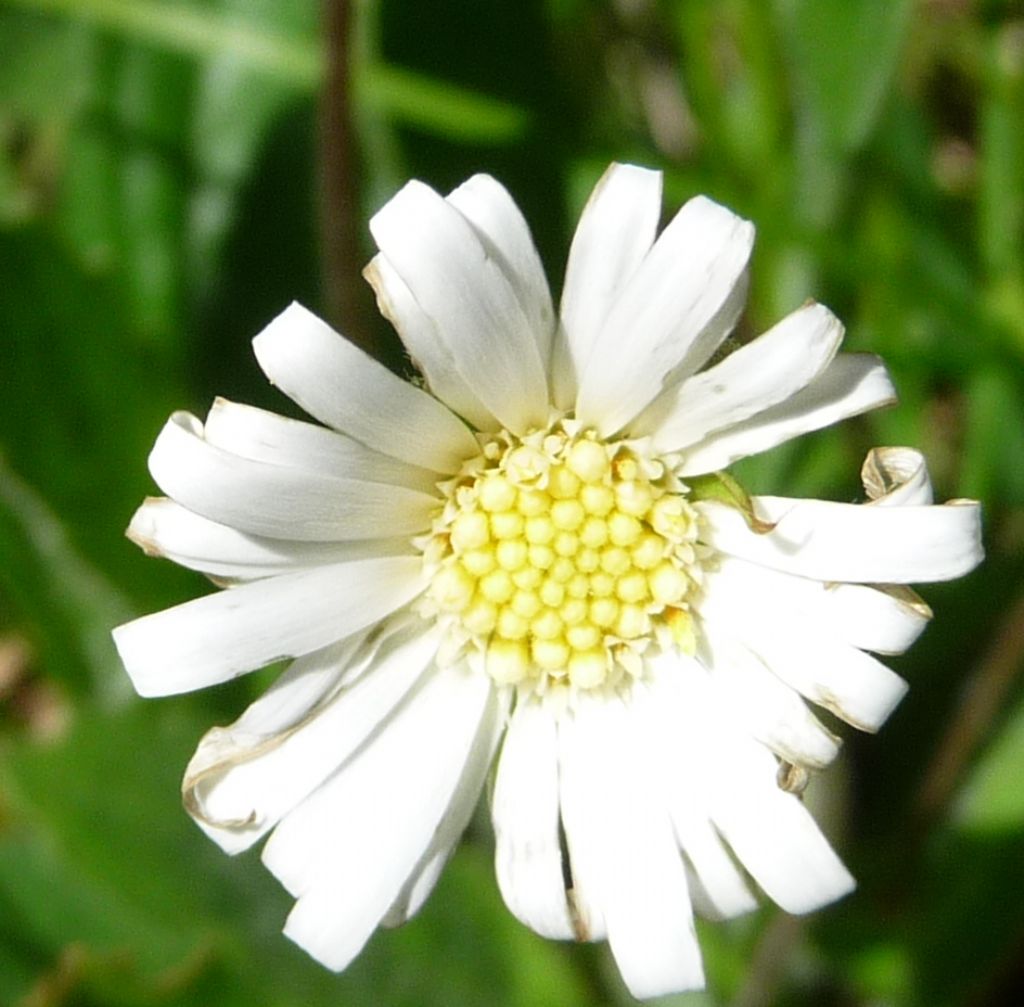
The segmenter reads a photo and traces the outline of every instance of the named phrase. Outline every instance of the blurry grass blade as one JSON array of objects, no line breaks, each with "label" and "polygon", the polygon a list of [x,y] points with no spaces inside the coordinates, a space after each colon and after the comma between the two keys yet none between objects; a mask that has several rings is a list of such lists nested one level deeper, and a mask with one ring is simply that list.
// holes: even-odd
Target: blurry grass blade
[{"label": "blurry grass blade", "polygon": [[72,946],[96,966],[120,961],[123,992],[117,999],[86,996],[76,988],[68,999],[28,1001],[34,1003],[98,1003],[114,1005],[172,1002],[156,993],[185,983],[217,948],[217,902],[224,899],[224,886],[209,878],[188,884],[182,872],[193,869],[202,877],[202,864],[194,861],[199,838],[181,813],[176,799],[178,768],[176,762],[189,750],[200,723],[182,716],[166,717],[137,703],[114,715],[91,710],[59,743],[44,745],[22,744],[7,747],[0,777],[6,801],[4,827],[0,829],[0,909],[17,923],[22,940],[34,946],[49,969]]},{"label": "blurry grass blade", "polygon": [[1009,497],[1019,504],[1024,501],[1024,488],[1019,460],[1024,450],[1024,403],[1013,370],[997,365],[976,368],[967,387],[966,405],[968,410],[960,487],[965,495],[984,500]]},{"label": "blurry grass blade", "polygon": [[73,25],[42,20],[23,12],[0,8],[0,103],[5,113],[36,121],[58,116],[62,119],[75,110],[85,96],[89,63],[88,45]]},{"label": "blurry grass blade", "polygon": [[383,111],[408,125],[456,139],[495,142],[509,142],[521,136],[528,124],[528,113],[521,107],[397,67],[377,64],[364,67],[358,85],[357,97],[377,111]]},{"label": "blurry grass blade", "polygon": [[809,113],[817,118],[828,142],[850,153],[864,143],[880,112],[901,53],[903,42],[914,5],[910,0],[778,0],[790,36],[791,50],[796,58],[794,86],[803,91],[803,99]]},{"label": "blurry grass blade", "polygon": [[259,161],[260,152],[294,96],[280,82],[260,74],[230,58],[219,58],[206,61],[198,75],[194,113],[190,129],[189,148],[197,168],[197,182],[190,195],[186,225],[188,237],[184,247],[187,285],[196,299],[202,302],[220,277],[215,266],[220,260],[224,241],[236,222],[237,200]]},{"label": "blurry grass blade", "polygon": [[717,150],[734,161],[760,186],[781,186],[785,171],[764,172],[764,164],[786,156],[781,143],[788,113],[777,33],[773,30],[771,5],[739,0],[716,3],[676,4],[676,22],[682,47],[679,69],[701,129]]},{"label": "blurry grass blade", "polygon": [[851,180],[844,172],[844,163],[866,142],[882,111],[900,57],[912,7],[912,0],[775,0],[791,65],[790,75],[796,132],[794,146],[796,160],[797,210],[814,229],[824,229],[836,218]]},{"label": "blurry grass blade", "polygon": [[[8,0],[24,8],[83,20],[136,42],[147,43],[198,57],[225,55],[300,89],[311,90],[321,84],[324,58],[315,43],[298,41],[280,32],[255,27],[238,17],[228,17],[176,4],[120,0]],[[522,134],[529,120],[525,111],[518,106],[403,69],[369,64],[358,73],[359,96],[409,125],[454,138],[493,142],[509,142]]]},{"label": "blurry grass blade", "polygon": [[41,498],[0,457],[0,581],[30,619],[36,623],[46,648],[60,648],[62,644],[72,652],[50,654],[47,664],[54,671],[78,665],[89,680],[67,682],[72,688],[85,686],[111,704],[131,695],[126,676],[122,675],[110,637],[109,628],[131,616],[132,608],[77,552],[61,522]]},{"label": "blurry grass blade", "polygon": [[180,321],[182,295],[181,286],[181,238],[184,196],[177,173],[159,153],[140,149],[124,155],[120,162],[123,208],[123,231],[126,290],[130,296],[140,334],[147,340],[163,343],[170,353],[177,348],[176,332]]},{"label": "blurry grass blade", "polygon": [[1021,228],[1024,224],[1024,137],[1020,125],[1024,118],[1024,24],[1014,22],[1000,28],[987,51],[985,92],[981,113],[982,154],[979,199],[979,243],[987,266],[995,273],[1019,265]]},{"label": "blurry grass blade", "polygon": [[85,120],[75,123],[67,136],[63,178],[58,197],[58,227],[79,264],[92,274],[111,272],[117,264],[120,226],[118,215],[119,202],[117,188],[118,159],[105,132],[93,123]]},{"label": "blurry grass blade", "polygon": [[150,916],[132,905],[112,886],[97,883],[64,856],[52,840],[19,827],[15,835],[7,835],[0,846],[0,875],[9,911],[14,912],[23,929],[23,935],[47,947],[60,948],[77,939],[102,950],[131,949],[144,968],[155,971],[185,957],[191,949],[175,927],[157,925]]},{"label": "blurry grass blade", "polygon": [[115,56],[108,59],[110,83],[110,107],[114,119],[126,137],[140,144],[171,149],[180,141],[182,128],[191,114],[193,73],[194,68],[191,62],[172,52],[154,52],[148,48],[126,46]]},{"label": "blurry grass blade", "polygon": [[203,9],[177,4],[124,0],[7,0],[12,4],[38,12],[62,15],[92,24],[138,43],[147,43],[195,56],[229,54],[248,64],[305,89],[316,87],[322,73],[322,59],[315,45],[296,41],[285,36],[252,27],[240,19],[229,19]]},{"label": "blurry grass blade", "polygon": [[112,67],[111,103],[117,124],[104,135],[107,147],[118,168],[117,204],[124,285],[138,331],[145,341],[161,342],[168,355],[174,352],[174,334],[180,326],[182,297],[182,241],[185,183],[178,159],[172,154],[192,115],[188,96],[194,74],[192,65],[175,54],[128,48]]},{"label": "blurry grass blade", "polygon": [[1024,227],[1024,138],[1020,126],[1024,118],[1024,24],[1016,21],[999,28],[986,51],[984,94],[981,106],[981,134],[980,183],[977,215],[979,245],[989,282],[984,299],[994,320],[1006,334],[1015,352],[1024,352],[1024,273],[1021,262],[1021,234]]}]

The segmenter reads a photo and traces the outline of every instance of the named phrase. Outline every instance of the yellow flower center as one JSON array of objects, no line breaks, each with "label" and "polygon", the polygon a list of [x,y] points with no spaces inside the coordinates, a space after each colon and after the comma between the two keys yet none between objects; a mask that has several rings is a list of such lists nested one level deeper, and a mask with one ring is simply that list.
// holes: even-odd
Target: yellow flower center
[{"label": "yellow flower center", "polygon": [[692,649],[694,641],[687,599],[701,575],[697,557],[697,516],[682,487],[661,461],[646,457],[635,442],[602,440],[565,419],[520,439],[505,432],[485,439],[481,453],[445,488],[448,499],[423,552],[434,571],[423,613],[447,620],[457,650],[467,647],[482,656],[484,669],[497,683],[529,686],[542,693],[559,686],[592,689],[643,673],[643,654],[652,643]]}]

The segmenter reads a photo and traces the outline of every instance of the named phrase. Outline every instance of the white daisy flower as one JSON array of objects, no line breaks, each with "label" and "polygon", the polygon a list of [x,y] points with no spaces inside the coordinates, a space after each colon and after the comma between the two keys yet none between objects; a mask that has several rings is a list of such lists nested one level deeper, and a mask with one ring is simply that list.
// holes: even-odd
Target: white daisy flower
[{"label": "white daisy flower", "polygon": [[806,706],[809,700],[862,730],[876,731],[902,697],[907,685],[874,656],[906,650],[931,613],[904,584],[957,578],[980,562],[979,505],[965,500],[934,507],[922,456],[908,449],[876,449],[864,465],[867,505],[747,496],[722,470],[733,461],[895,400],[885,367],[871,355],[836,355],[844,328],[828,309],[809,302],[756,340],[715,361],[743,305],[754,227],[703,196],[688,201],[659,236],[660,173],[613,164],[593,193],[575,234],[557,315],[527,225],[504,187],[480,174],[445,197],[412,181],[370,221],[380,251],[365,272],[425,382],[405,383],[296,304],[254,339],[256,357],[269,379],[322,424],[317,426],[218,399],[204,422],[181,412],[171,417],[150,455],[150,472],[167,497],[145,501],[128,532],[147,551],[204,573],[225,589],[116,629],[118,651],[140,695],[158,696],[207,687],[286,657],[292,665],[233,725],[208,732],[185,773],[184,802],[202,829],[231,854],[268,836],[262,860],[296,898],[284,932],[330,969],[345,969],[377,927],[406,921],[426,899],[472,813],[492,765],[497,880],[511,912],[544,937],[608,941],[627,985],[640,998],[703,985],[693,912],[724,919],[755,908],[752,881],[787,912],[806,913],[847,893],[854,883],[797,796],[807,772],[830,763],[840,742]]}]

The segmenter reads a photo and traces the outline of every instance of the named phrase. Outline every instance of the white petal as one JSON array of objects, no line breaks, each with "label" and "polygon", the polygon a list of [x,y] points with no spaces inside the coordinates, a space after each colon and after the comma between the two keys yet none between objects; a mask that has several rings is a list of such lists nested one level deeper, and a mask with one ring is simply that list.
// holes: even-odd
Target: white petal
[{"label": "white petal", "polygon": [[860,648],[888,654],[902,653],[917,639],[931,615],[930,609],[910,590],[905,588],[877,588],[858,584],[828,583],[784,573],[733,557],[723,556],[705,578],[705,594],[723,592],[737,608],[770,609],[789,619],[795,616],[812,624],[824,632]]},{"label": "white petal", "polygon": [[704,918],[715,920],[727,920],[755,911],[757,903],[744,873],[740,869],[714,826],[704,814],[696,815],[692,808],[678,802],[673,807],[673,821],[677,838],[687,860],[687,878],[694,910]]},{"label": "white petal", "polygon": [[743,625],[737,629],[738,634],[756,655],[780,678],[813,702],[824,707],[860,730],[875,731],[885,722],[907,692],[907,683],[875,658],[855,648],[835,643],[827,637],[807,631],[800,637],[778,635]]},{"label": "white petal", "polygon": [[223,815],[215,824],[209,801],[210,793],[219,788],[219,781],[234,768],[233,762],[244,762],[247,756],[256,757],[305,721],[318,706],[349,676],[358,676],[364,664],[372,658],[376,647],[367,644],[368,630],[364,630],[293,661],[261,696],[229,727],[214,727],[204,735],[186,769],[182,786],[183,804],[202,829],[228,853],[235,854],[251,845],[246,838],[251,808],[229,822]]},{"label": "white petal", "polygon": [[340,971],[352,960],[384,917],[427,848],[459,782],[493,694],[487,677],[450,667],[425,675],[372,743],[359,749],[346,765],[297,808],[277,828],[264,848],[263,861],[298,899],[284,928],[287,935],[328,968]]},{"label": "white petal", "polygon": [[150,473],[165,494],[199,515],[251,534],[300,541],[330,541],[391,537],[425,531],[439,505],[439,497],[403,487],[338,477],[323,472],[269,464],[231,454],[205,441],[200,423],[186,413],[175,413],[162,430],[149,456]]},{"label": "white petal", "polygon": [[207,416],[204,428],[205,438],[210,444],[245,458],[277,465],[290,466],[355,480],[399,485],[429,493],[436,492],[438,474],[377,452],[345,435],[332,430],[218,398]]},{"label": "white petal", "polygon": [[363,270],[363,275],[375,292],[378,309],[393,325],[417,370],[424,376],[430,391],[456,413],[479,430],[493,430],[501,426],[458,371],[452,354],[433,319],[425,312],[393,265],[381,254],[377,254]]},{"label": "white petal", "polygon": [[885,507],[772,497],[754,497],[754,507],[759,518],[776,526],[764,534],[751,529],[738,509],[709,501],[696,505],[705,520],[705,540],[718,551],[786,572],[825,581],[881,583],[916,583],[954,579],[972,570],[983,558],[980,530],[980,505],[970,501],[953,501],[941,506]]},{"label": "white petal", "polygon": [[330,565],[352,560],[414,553],[408,537],[321,543],[278,540],[249,535],[199,516],[167,498],[147,498],[134,515],[125,534],[149,555],[163,556],[182,566],[222,580],[250,580],[316,566]]},{"label": "white petal", "polygon": [[683,655],[666,655],[651,664],[652,683],[634,686],[634,711],[643,719],[642,729],[651,751],[648,771],[654,774],[658,788],[666,801],[678,841],[691,867],[694,902],[700,901],[704,915],[717,919],[731,918],[753,910],[757,904],[744,878],[711,822],[709,788],[715,785],[713,774],[708,768],[705,733],[720,729],[716,709],[673,686],[674,680],[695,676],[706,677],[706,673],[696,661]]},{"label": "white petal", "polygon": [[789,440],[896,401],[896,395],[887,371],[879,359],[868,354],[839,354],[816,380],[787,400],[727,429],[711,434],[687,450],[677,473],[683,477],[702,474],[723,469],[736,460],[763,452]]},{"label": "white petal", "polygon": [[606,318],[581,376],[576,413],[584,426],[593,426],[604,437],[624,427],[659,393],[669,376],[682,377],[700,368],[734,324],[737,308],[732,296],[741,285],[753,242],[753,226],[705,197],[696,197],[683,206],[623,289]]},{"label": "white petal", "polygon": [[313,417],[386,455],[440,472],[455,473],[465,459],[474,455],[479,449],[469,430],[449,409],[420,389],[403,380],[333,330],[301,305],[293,303],[267,326],[253,341],[255,356],[269,379]]},{"label": "white petal", "polygon": [[560,307],[562,329],[556,345],[552,371],[553,394],[556,405],[564,409],[571,409],[577,393],[579,376],[590,355],[604,321],[621,290],[643,260],[654,242],[661,211],[661,173],[630,165],[612,164],[597,183],[583,211],[570,248]]},{"label": "white petal", "polygon": [[472,177],[449,194],[446,200],[458,209],[473,225],[489,254],[498,261],[510,282],[529,324],[530,331],[537,343],[541,361],[546,367],[550,360],[555,324],[554,310],[544,270],[525,218],[506,189],[489,175],[479,174]]},{"label": "white petal", "polygon": [[430,316],[461,377],[502,425],[516,434],[544,424],[548,416],[547,374],[530,323],[500,265],[490,257],[473,228],[462,214],[422,182],[410,182],[373,217],[369,226],[382,253],[399,274],[423,310]]},{"label": "white petal", "polygon": [[906,683],[896,674],[869,655],[829,635],[814,624],[768,599],[761,606],[751,606],[743,595],[725,590],[709,590],[700,602],[700,616],[712,632],[740,641],[783,681],[812,701],[826,708],[861,730],[874,731],[881,726],[906,692]]},{"label": "white petal", "polygon": [[821,618],[821,627],[859,648],[887,655],[902,654],[913,644],[927,625],[932,616],[931,608],[911,589],[897,585],[876,587],[853,584],[830,584],[823,586],[817,609]]},{"label": "white petal", "polygon": [[382,925],[391,927],[403,924],[418,912],[434,888],[458,841],[468,825],[479,799],[499,742],[505,730],[512,691],[508,688],[493,691],[462,775],[450,803],[437,828],[433,839],[397,898],[382,921]]},{"label": "white petal", "polygon": [[701,646],[701,660],[711,672],[711,685],[734,712],[737,721],[755,738],[788,762],[819,769],[829,764],[837,756],[841,741],[822,725],[795,691],[776,676],[749,650],[718,627],[709,624]]},{"label": "white petal", "polygon": [[140,696],[170,695],[219,683],[280,659],[308,654],[383,618],[423,591],[422,562],[418,557],[386,557],[333,565],[251,582],[148,615],[114,629],[114,639],[125,667]]},{"label": "white petal", "polygon": [[777,765],[773,756],[755,743],[735,737],[718,765],[719,785],[714,792],[713,814],[716,824],[746,868],[769,896],[787,912],[798,914],[809,912],[848,894],[855,886],[854,880],[822,834],[810,814],[796,795],[781,790],[776,783]]},{"label": "white petal", "polygon": [[790,315],[760,337],[730,354],[720,363],[685,380],[664,392],[630,428],[635,433],[648,430],[653,432],[652,449],[661,452],[679,451],[696,443],[711,433],[727,428],[790,398],[817,377],[831,361],[842,340],[843,326],[827,308],[818,304],[808,304]]},{"label": "white petal", "polygon": [[614,956],[627,987],[639,999],[703,986],[704,979],[683,864],[667,811],[655,795],[642,753],[645,745],[625,706],[613,697],[581,697],[573,714],[563,717],[560,723],[561,805],[578,907],[599,911]]},{"label": "white petal", "polygon": [[343,681],[348,681],[359,676],[376,651],[376,644],[369,638],[378,636],[373,627],[364,629],[291,662],[258,699],[251,703],[230,728],[215,728],[210,731],[232,732],[237,740],[262,737],[269,738],[287,731],[299,724]]},{"label": "white petal", "polygon": [[699,674],[669,674],[674,668],[662,667],[655,676],[651,687],[660,709],[682,726],[676,729],[690,741],[697,740],[704,792],[711,817],[741,862],[771,898],[789,912],[808,912],[849,892],[854,882],[796,796],[780,790],[776,779],[778,764],[770,752],[738,730],[714,693],[707,678]]},{"label": "white petal", "polygon": [[[295,707],[294,691],[300,686],[304,694],[310,693],[308,659],[250,708],[236,724],[208,732],[186,770],[185,794],[188,808],[205,832],[231,854],[250,847],[313,791],[379,728],[434,658],[441,638],[416,619],[384,642],[379,650],[373,646],[335,656],[335,680],[308,707],[296,709],[286,719],[282,711]],[[267,711],[281,706],[272,722],[267,723]],[[335,689],[344,672],[346,681]],[[353,656],[358,664],[349,668]]]},{"label": "white petal", "polygon": [[559,835],[558,752],[557,726],[550,710],[539,701],[523,700],[515,708],[501,752],[491,805],[496,842],[495,857],[497,880],[507,906],[518,919],[542,936],[557,939],[572,939],[574,932],[566,895]]}]

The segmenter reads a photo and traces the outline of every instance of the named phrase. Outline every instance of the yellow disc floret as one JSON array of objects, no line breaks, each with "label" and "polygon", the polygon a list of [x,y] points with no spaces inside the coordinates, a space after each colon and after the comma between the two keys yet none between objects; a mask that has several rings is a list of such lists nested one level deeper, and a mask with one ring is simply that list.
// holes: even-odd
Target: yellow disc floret
[{"label": "yellow disc floret", "polygon": [[448,501],[424,553],[435,565],[423,612],[447,621],[459,644],[482,655],[484,669],[496,683],[547,691],[561,686],[586,691],[614,684],[642,669],[645,649],[661,640],[692,651],[694,638],[688,598],[701,574],[696,566],[697,516],[684,490],[661,461],[647,457],[634,442],[604,440],[564,419],[519,439],[509,433],[482,438],[482,451],[448,487]]}]

